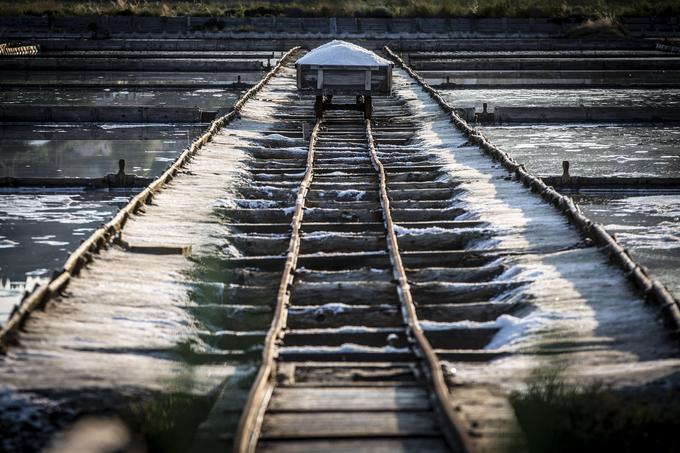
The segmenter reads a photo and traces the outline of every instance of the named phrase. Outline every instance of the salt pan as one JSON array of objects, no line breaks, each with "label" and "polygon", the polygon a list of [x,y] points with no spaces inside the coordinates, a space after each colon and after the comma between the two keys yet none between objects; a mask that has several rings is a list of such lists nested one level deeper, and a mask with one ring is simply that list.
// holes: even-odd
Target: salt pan
[{"label": "salt pan", "polygon": [[297,61],[296,65],[347,66],[345,65],[360,66],[392,66],[393,63],[368,50],[354,44],[339,40],[334,40],[311,51]]}]

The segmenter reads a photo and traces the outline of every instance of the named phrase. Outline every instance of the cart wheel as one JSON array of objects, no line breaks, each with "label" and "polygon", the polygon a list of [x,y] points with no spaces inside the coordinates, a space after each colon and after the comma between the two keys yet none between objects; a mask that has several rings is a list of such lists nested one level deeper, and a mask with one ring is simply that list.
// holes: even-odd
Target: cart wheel
[{"label": "cart wheel", "polygon": [[372,100],[371,96],[365,96],[364,99],[364,119],[372,119],[372,115],[373,109]]},{"label": "cart wheel", "polygon": [[314,107],[315,114],[317,119],[321,118],[323,114],[323,97],[321,96],[316,96]]}]

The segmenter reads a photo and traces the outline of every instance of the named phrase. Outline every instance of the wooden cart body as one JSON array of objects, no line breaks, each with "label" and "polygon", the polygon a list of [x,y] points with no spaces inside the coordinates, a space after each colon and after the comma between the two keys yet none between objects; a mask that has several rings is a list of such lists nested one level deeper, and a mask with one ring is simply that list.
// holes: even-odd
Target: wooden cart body
[{"label": "wooden cart body", "polygon": [[[319,119],[325,110],[339,109],[363,111],[366,118],[370,118],[372,114],[372,95],[391,95],[393,63],[365,49],[353,44],[342,41],[334,40],[311,51],[296,62],[297,78],[297,86],[300,91],[316,95],[315,108],[316,115]],[[356,104],[333,104],[332,100],[334,95],[347,95],[356,97]]]},{"label": "wooden cart body", "polygon": [[299,90],[318,95],[350,95],[355,96],[390,95],[392,86],[392,66],[361,66],[339,65],[309,65],[299,64],[297,68],[297,85]]}]

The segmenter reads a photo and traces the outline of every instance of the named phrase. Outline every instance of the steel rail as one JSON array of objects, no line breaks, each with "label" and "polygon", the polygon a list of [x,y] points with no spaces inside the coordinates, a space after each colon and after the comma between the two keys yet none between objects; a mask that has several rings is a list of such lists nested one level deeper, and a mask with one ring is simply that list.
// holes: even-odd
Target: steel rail
[{"label": "steel rail", "polygon": [[440,419],[440,427],[447,444],[453,451],[462,452],[470,452],[474,450],[464,425],[454,411],[450,399],[450,394],[438,359],[419,322],[404,267],[402,262],[397,239],[391,214],[390,202],[387,190],[387,180],[384,167],[378,156],[372,132],[371,121],[366,119],[366,131],[372,164],[379,176],[380,199],[386,233],[387,245],[394,279],[397,284],[397,291],[400,302],[402,315],[408,326],[409,341],[414,345],[414,352],[426,362],[426,373],[432,389],[431,397],[435,411]]},{"label": "steel rail", "polygon": [[133,198],[108,222],[97,229],[73,252],[69,256],[62,267],[45,286],[38,287],[20,303],[0,329],[0,353],[3,353],[10,344],[16,343],[18,330],[22,328],[29,316],[35,309],[43,306],[53,297],[61,292],[68,284],[71,278],[78,275],[83,266],[92,261],[94,255],[107,247],[121,232],[129,218],[152,199],[164,186],[174,178],[177,174],[203,146],[212,140],[213,136],[227,124],[237,118],[246,102],[268,82],[300,47],[298,46],[291,49],[283,55],[277,64],[256,85],[251,88],[238,100],[227,114],[214,120],[208,130],[188,146],[162,174]]},{"label": "steel rail", "polygon": [[487,140],[485,136],[467,123],[442,97],[438,92],[427,83],[424,79],[405,63],[401,57],[385,46],[384,51],[417,82],[444,111],[448,113],[452,122],[468,139],[472,143],[477,145],[490,157],[500,162],[507,171],[515,174],[515,178],[533,192],[537,193],[547,202],[551,204],[567,217],[577,228],[582,236],[591,240],[605,251],[612,262],[624,271],[640,293],[649,301],[658,306],[671,332],[676,338],[680,338],[680,304],[664,285],[648,274],[647,270],[637,262],[621,244],[600,225],[595,223],[583,214],[571,198],[560,193],[552,187],[547,185],[538,177],[530,173],[523,165],[516,162],[509,154]]},{"label": "steel rail", "polygon": [[249,453],[255,451],[264,415],[274,387],[272,380],[275,360],[277,356],[277,347],[286,325],[291,289],[298,260],[301,240],[300,231],[306,199],[313,178],[314,150],[322,119],[318,119],[310,136],[305,173],[297,194],[295,209],[291,222],[291,236],[277,297],[276,306],[272,324],[265,338],[262,360],[259,371],[251,388],[237,428],[233,449],[237,453]]}]

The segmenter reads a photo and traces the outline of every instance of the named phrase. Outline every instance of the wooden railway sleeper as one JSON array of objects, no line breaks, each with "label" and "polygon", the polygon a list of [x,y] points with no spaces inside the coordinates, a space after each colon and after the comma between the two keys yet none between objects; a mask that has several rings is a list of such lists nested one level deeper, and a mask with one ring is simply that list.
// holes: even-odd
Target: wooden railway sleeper
[{"label": "wooden railway sleeper", "polygon": [[[234,446],[235,451],[246,452],[254,451],[258,443],[265,414],[277,380],[274,361],[280,358],[287,360],[292,357],[290,348],[279,349],[284,345],[289,308],[293,315],[291,327],[296,325],[296,313],[303,307],[291,306],[291,297],[295,298],[296,290],[293,285],[302,237],[302,217],[305,212],[313,217],[315,213],[331,212],[324,208],[305,209],[305,201],[311,186],[314,169],[315,146],[321,128],[322,120],[318,120],[311,135],[306,168],[297,194],[295,210],[292,216],[290,242],[277,298],[274,320],[265,340],[262,365],[252,388],[237,431]],[[387,235],[387,247],[402,318],[406,323],[404,334],[412,352],[424,366],[413,366],[419,376],[429,383],[432,406],[439,419],[439,431],[452,449],[459,451],[469,451],[466,433],[461,427],[450,405],[448,391],[440,366],[432,348],[419,325],[399,251],[394,225],[391,218],[390,200],[387,194],[385,170],[378,158],[371,131],[371,123],[368,119],[365,123],[365,132],[370,160],[379,177],[379,209],[372,211],[383,219]],[[334,187],[344,176],[337,174],[340,179],[327,177],[325,183],[320,180],[321,187]],[[247,209],[233,214],[244,220]],[[329,217],[328,222],[342,222],[341,218]],[[307,304],[312,303],[316,298],[310,294]],[[299,357],[317,357],[303,352]],[[386,326],[385,321],[378,318],[379,326]],[[323,198],[316,204],[324,207]],[[273,432],[267,431],[267,438],[271,438]],[[367,359],[375,354],[366,353]],[[346,321],[341,321],[340,326],[346,325]],[[357,183],[363,179],[355,177]],[[383,305],[390,300],[385,298]],[[365,146],[356,148],[366,150]],[[333,324],[323,323],[329,327]]]}]

